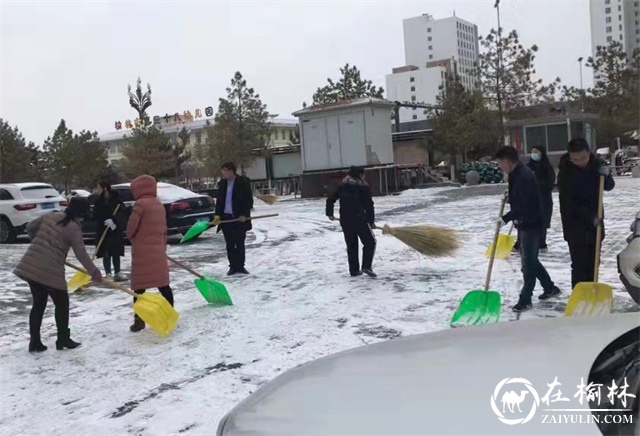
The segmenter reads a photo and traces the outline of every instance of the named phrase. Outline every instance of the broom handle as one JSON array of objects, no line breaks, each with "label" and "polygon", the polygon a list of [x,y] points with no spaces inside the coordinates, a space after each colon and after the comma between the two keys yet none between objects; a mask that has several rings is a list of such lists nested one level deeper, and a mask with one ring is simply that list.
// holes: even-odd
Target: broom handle
[{"label": "broom handle", "polygon": [[603,214],[603,197],[605,177],[600,175],[599,180],[599,189],[598,210],[597,214],[598,222],[596,233],[596,245],[594,265],[594,283],[598,283],[599,273],[599,269],[601,249],[601,237],[602,227],[601,222]]},{"label": "broom handle", "polygon": [[[126,287],[107,279],[103,279],[102,282],[108,286],[122,291],[126,293],[135,298],[141,297]],[[70,263],[65,261],[65,265],[69,267],[85,274],[89,275],[88,272],[81,268]]]},{"label": "broom handle", "polygon": [[175,259],[167,255],[167,259],[178,266],[194,275],[195,276],[201,279],[204,278],[204,277],[189,267]]},{"label": "broom handle", "polygon": [[[494,240],[492,246],[491,254],[486,277],[484,290],[487,291],[490,283],[493,264],[494,263],[495,255],[497,249],[497,245],[501,226],[499,222],[496,222],[496,228],[494,236]],[[507,197],[508,190],[504,192],[501,204],[498,219],[499,220],[502,218]]]},{"label": "broom handle", "polygon": [[[105,226],[105,228],[97,245],[94,251],[92,258],[92,260],[95,260],[99,251],[100,248],[104,240],[109,229],[109,228]],[[118,212],[121,205],[122,204],[118,204],[113,213],[112,216],[115,216]]]},{"label": "broom handle", "polygon": [[514,224],[512,220],[511,225],[508,233],[509,237],[512,233],[514,226]]},{"label": "broom handle", "polygon": [[[268,214],[270,215],[266,215],[251,217],[246,217],[246,220],[252,220],[272,217],[279,216],[279,214]],[[230,220],[222,221],[217,225],[232,223],[241,221],[239,220],[241,219],[237,218]],[[209,226],[209,227],[213,227],[214,226],[212,222],[211,222]]]}]

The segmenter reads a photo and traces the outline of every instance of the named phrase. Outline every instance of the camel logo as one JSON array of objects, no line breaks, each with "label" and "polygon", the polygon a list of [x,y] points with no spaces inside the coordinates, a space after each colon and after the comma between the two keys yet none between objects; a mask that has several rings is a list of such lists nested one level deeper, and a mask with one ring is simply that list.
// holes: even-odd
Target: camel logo
[{"label": "camel logo", "polygon": [[[532,419],[535,414],[540,403],[540,399],[538,394],[529,381],[523,378],[506,378],[498,383],[491,398],[491,407],[494,412],[503,423],[510,425],[524,424]],[[530,409],[525,417],[518,416],[524,414],[522,406],[531,403]],[[506,413],[519,417],[506,418]],[[529,393],[532,400],[524,402]],[[497,406],[500,402],[502,407]],[[505,389],[506,386],[512,389]],[[514,386],[507,386],[508,385],[516,385]],[[514,389],[517,387],[521,389]]]}]

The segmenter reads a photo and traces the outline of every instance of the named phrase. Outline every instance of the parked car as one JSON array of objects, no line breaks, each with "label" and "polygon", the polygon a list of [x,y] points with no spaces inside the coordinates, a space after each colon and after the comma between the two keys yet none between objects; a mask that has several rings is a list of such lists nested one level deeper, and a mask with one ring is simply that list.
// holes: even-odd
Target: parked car
[{"label": "parked car", "polygon": [[619,276],[621,281],[634,301],[640,305],[640,210],[636,216],[630,227],[632,233],[627,239],[628,244],[626,248],[618,254],[617,261]]},{"label": "parked car", "polygon": [[72,190],[68,193],[64,192],[60,195],[68,199],[75,196],[88,197],[92,194],[88,191],[81,189],[75,189],[77,190]]},{"label": "parked car", "polygon": [[0,184],[0,243],[13,243],[19,235],[24,234],[28,223],[49,212],[64,210],[68,203],[51,185],[43,183],[16,183],[12,184]]},{"label": "parked car", "polygon": [[503,322],[481,326],[453,329],[395,339],[330,355],[288,370],[262,386],[234,408],[219,422],[217,436],[334,435],[523,435],[543,434],[566,435],[640,435],[638,419],[640,400],[640,318],[637,313],[620,313],[599,317],[567,317]]},{"label": "parked car", "polygon": [[[159,182],[157,186],[157,196],[166,208],[168,235],[184,234],[196,221],[211,221],[215,213],[215,200],[210,196],[198,194],[186,189],[171,184]],[[124,204],[123,220],[128,220],[135,202],[128,182],[111,186],[113,191],[117,191]],[[94,238],[97,228],[95,220],[91,218],[83,222],[83,233],[86,238]],[[98,196],[95,192],[90,197],[90,204],[94,204]]]}]

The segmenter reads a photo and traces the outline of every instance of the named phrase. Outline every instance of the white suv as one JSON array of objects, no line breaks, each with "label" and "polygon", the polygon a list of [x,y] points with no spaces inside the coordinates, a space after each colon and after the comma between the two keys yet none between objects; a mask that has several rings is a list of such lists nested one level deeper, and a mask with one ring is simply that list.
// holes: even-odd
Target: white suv
[{"label": "white suv", "polygon": [[19,235],[24,233],[27,224],[44,214],[56,211],[64,210],[68,203],[51,185],[43,183],[16,183],[14,184],[0,184],[0,244],[13,243]]}]

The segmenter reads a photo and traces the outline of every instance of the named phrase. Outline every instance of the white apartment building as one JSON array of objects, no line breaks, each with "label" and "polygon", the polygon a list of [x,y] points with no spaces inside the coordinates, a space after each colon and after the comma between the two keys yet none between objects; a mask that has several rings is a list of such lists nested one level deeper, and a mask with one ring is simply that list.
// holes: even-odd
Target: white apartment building
[{"label": "white apartment building", "polygon": [[457,66],[457,72],[463,85],[469,89],[475,87],[476,83],[474,69],[477,64],[479,56],[478,29],[476,25],[455,16],[447,18],[436,20],[429,14],[403,20],[404,41],[405,49],[405,63],[423,68],[430,62],[448,59],[455,59]]},{"label": "white apartment building", "polygon": [[630,56],[635,50],[640,48],[640,0],[590,0],[590,9],[592,56],[596,54],[598,46],[606,46],[615,41],[621,43],[624,51]]},{"label": "white apartment building", "polygon": [[[478,84],[475,73],[479,57],[478,29],[476,25],[455,16],[436,20],[429,13],[403,20],[405,66],[393,69],[393,74],[386,76],[387,98],[392,101],[413,102],[433,104],[445,83],[447,78],[457,75],[463,86],[469,90],[474,89]],[[427,112],[423,109],[401,108],[400,113],[400,122],[423,120],[427,118]]]}]

